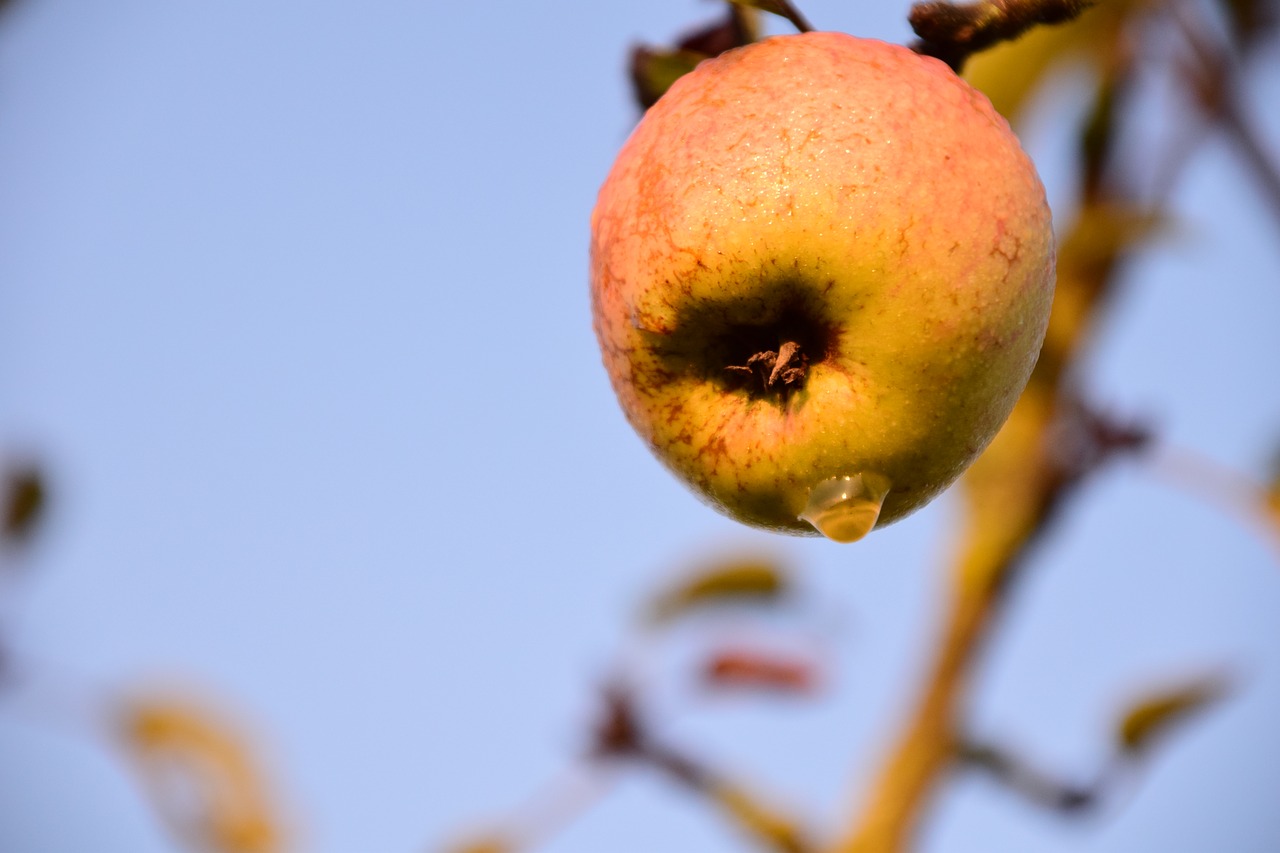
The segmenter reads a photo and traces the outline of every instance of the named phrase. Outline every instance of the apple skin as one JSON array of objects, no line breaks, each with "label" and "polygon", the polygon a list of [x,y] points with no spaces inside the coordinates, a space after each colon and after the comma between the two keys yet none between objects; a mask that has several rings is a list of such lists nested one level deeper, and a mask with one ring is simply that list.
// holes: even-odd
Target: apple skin
[{"label": "apple skin", "polygon": [[[895,45],[835,33],[819,32],[770,38],[706,61],[681,79],[649,110],[625,144],[599,193],[592,218],[591,287],[594,326],[613,387],[629,422],[662,462],[709,504],[747,524],[789,533],[817,535],[800,516],[811,488],[825,479],[873,471],[891,482],[877,528],[917,510],[951,484],[995,436],[1027,382],[1044,336],[1054,287],[1052,220],[1036,170],[1002,117],[944,64]],[[777,348],[785,340],[797,340],[809,361],[802,382],[782,393],[743,381],[741,366],[754,351]]]}]

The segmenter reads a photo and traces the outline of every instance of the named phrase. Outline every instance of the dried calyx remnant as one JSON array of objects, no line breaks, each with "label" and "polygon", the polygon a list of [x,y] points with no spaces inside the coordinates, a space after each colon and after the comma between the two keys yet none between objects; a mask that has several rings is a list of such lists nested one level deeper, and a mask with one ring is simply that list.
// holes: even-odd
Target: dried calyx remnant
[{"label": "dried calyx remnant", "polygon": [[804,388],[810,371],[829,354],[835,333],[822,319],[822,309],[792,283],[783,282],[759,299],[704,302],[685,309],[677,320],[675,332],[660,342],[672,369],[692,370],[727,390],[745,392],[753,398],[784,403]]},{"label": "dried calyx remnant", "polygon": [[742,379],[753,393],[759,395],[775,393],[785,396],[790,392],[803,387],[808,365],[808,357],[796,341],[785,341],[776,350],[764,350],[754,353],[741,365],[728,365],[725,369],[731,374]]}]

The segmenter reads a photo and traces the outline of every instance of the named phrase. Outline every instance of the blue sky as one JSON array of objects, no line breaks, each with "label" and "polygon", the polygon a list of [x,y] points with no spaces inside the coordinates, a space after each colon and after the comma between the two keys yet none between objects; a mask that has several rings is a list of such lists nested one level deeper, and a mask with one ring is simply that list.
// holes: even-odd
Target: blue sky
[{"label": "blue sky", "polygon": [[[635,119],[622,68],[634,40],[661,41],[717,11],[692,0],[522,4],[20,0],[0,18],[0,454],[34,453],[48,465],[54,497],[48,528],[1,590],[6,641],[25,678],[0,701],[0,850],[160,852],[173,849],[100,726],[100,711],[121,692],[178,682],[234,710],[254,732],[301,849],[332,852],[421,850],[516,808],[565,767],[593,710],[594,689],[625,646],[639,601],[682,568],[717,553],[764,550],[795,567],[833,670],[822,702],[687,699],[676,650],[663,668],[669,735],[830,827],[853,807],[889,744],[929,650],[956,507],[950,497],[852,547],[752,533],[702,506],[648,455],[615,404],[590,329],[586,280],[587,227],[596,189]],[[923,851],[1259,851],[1279,848],[1280,572],[1275,550],[1236,517],[1130,461],[1106,470],[1065,518],[1015,599],[974,690],[973,724],[1068,776],[1087,778],[1103,760],[1117,709],[1147,685],[1225,664],[1241,673],[1237,695],[1159,751],[1139,782],[1098,819],[1067,825],[974,778],[942,795],[921,840]],[[1178,223],[1166,244],[1138,260],[1085,368],[1086,383],[1111,408],[1152,418],[1164,438],[1244,472],[1260,473],[1280,438],[1278,225],[1225,140],[1210,140],[1173,194]],[[662,780],[638,771],[545,845],[553,853],[744,850],[735,829]],[[1024,127],[1053,202],[1070,195],[1069,151],[1052,122],[1082,103],[1082,76],[1067,74]],[[906,4],[805,2],[816,26],[904,42]],[[1275,149],[1280,63],[1269,57],[1254,109]]]}]

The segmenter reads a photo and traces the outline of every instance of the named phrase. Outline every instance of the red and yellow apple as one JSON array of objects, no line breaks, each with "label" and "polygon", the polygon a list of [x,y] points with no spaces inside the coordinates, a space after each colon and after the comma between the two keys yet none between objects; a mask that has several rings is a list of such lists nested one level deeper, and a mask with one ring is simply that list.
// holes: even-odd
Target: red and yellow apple
[{"label": "red and yellow apple", "polygon": [[[984,98],[942,63],[894,45],[832,32],[770,38],[704,62],[680,80],[649,110],[624,146],[602,188],[592,217],[591,286],[594,325],[613,386],[628,420],[660,459],[706,501],[740,521],[769,529],[850,540],[920,508],[949,485],[982,451],[1007,417],[1033,368],[1044,335],[1053,291],[1053,244],[1050,215],[1036,170],[1005,122]],[[853,526],[817,523],[818,515],[846,501]]]}]

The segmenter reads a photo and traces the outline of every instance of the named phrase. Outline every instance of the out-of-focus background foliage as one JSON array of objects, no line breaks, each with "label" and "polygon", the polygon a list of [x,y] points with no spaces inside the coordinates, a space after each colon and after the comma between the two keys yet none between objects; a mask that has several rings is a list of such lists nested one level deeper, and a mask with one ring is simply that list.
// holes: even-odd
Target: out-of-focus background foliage
[{"label": "out-of-focus background foliage", "polygon": [[[182,803],[156,804],[149,750],[190,748],[231,774],[264,775],[247,809],[268,808],[272,825],[239,841],[319,851],[422,850],[518,809],[584,746],[602,682],[621,659],[632,660],[641,601],[685,569],[724,553],[762,554],[796,568],[802,593],[781,614],[734,623],[735,637],[793,643],[823,667],[817,698],[731,698],[697,686],[692,664],[697,631],[678,629],[644,657],[646,692],[668,735],[826,825],[838,824],[871,782],[929,657],[957,508],[950,497],[852,547],[751,533],[700,505],[647,454],[615,406],[591,333],[586,291],[587,224],[596,189],[637,116],[623,71],[632,42],[663,42],[719,8],[694,2],[492,4],[12,0],[0,9],[0,461],[7,473],[35,463],[43,473],[48,508],[37,531],[0,553],[0,849],[20,852],[180,850]],[[1160,450],[1104,469],[1053,531],[998,629],[971,708],[972,725],[1067,778],[1089,779],[1108,756],[1118,714],[1153,685],[1224,666],[1236,676],[1230,696],[1178,733],[1101,813],[1081,822],[1039,812],[982,778],[961,777],[943,793],[920,839],[924,851],[1260,851],[1280,848],[1280,577],[1275,540],[1232,505],[1216,476],[1191,473]],[[1132,259],[1081,377],[1105,408],[1150,423],[1160,440],[1262,483],[1280,440],[1280,224],[1229,140],[1210,129],[1169,191],[1167,237]],[[596,806],[549,838],[547,851],[738,851],[738,832],[664,779],[624,773]],[[1075,205],[1076,137],[1062,129],[1088,109],[1095,66],[1069,55],[1027,106],[1019,125],[1062,222]],[[803,3],[816,27],[907,42],[906,3]],[[1155,72],[1158,57],[1140,63],[1137,135],[1160,139],[1194,103]],[[1248,67],[1248,113],[1277,153],[1280,56],[1271,49]],[[209,732],[181,708],[232,722]]]}]

